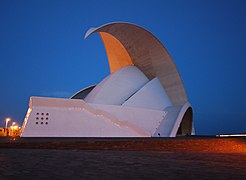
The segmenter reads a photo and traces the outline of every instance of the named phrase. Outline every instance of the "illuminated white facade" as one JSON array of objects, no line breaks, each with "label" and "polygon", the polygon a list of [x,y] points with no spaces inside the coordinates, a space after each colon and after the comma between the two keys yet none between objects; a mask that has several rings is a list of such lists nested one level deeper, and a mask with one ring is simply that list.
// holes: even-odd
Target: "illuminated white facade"
[{"label": "illuminated white facade", "polygon": [[151,33],[140,27],[129,23],[112,23],[96,28],[92,28],[86,33],[86,37],[95,32],[100,34],[105,46],[108,57],[110,69],[111,73],[97,85],[86,88],[77,93],[69,99],[57,98],[53,98],[31,97],[28,111],[22,126],[22,137],[160,137],[173,137],[180,135],[192,134],[194,131],[192,117],[192,108],[187,98],[182,81],[176,68],[170,56],[162,44]]}]

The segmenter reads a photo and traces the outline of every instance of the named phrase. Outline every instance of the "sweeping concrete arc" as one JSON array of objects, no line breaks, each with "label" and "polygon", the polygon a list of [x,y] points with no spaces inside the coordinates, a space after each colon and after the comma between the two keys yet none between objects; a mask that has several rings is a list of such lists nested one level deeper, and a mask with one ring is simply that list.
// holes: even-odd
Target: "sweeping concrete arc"
[{"label": "sweeping concrete arc", "polygon": [[182,80],[176,67],[171,57],[166,49],[158,39],[151,33],[145,29],[139,26],[133,24],[122,22],[115,22],[106,24],[97,28],[92,28],[87,31],[85,38],[96,32],[99,33],[103,41],[106,51],[110,68],[111,73],[125,66],[130,65],[134,65],[140,69],[150,80],[157,76],[162,85],[173,104],[174,105],[182,105],[187,102],[187,97],[185,89]]}]

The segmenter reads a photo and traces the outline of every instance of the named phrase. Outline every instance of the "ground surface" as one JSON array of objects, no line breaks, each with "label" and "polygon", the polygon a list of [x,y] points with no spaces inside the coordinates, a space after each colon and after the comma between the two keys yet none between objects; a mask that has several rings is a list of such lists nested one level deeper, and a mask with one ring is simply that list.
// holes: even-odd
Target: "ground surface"
[{"label": "ground surface", "polygon": [[150,152],[128,151],[98,151],[76,150],[35,149],[34,149],[0,149],[0,179],[246,179],[246,153],[207,153],[195,152],[191,153],[173,152]]},{"label": "ground surface", "polygon": [[162,138],[65,138],[61,137],[57,138],[47,138],[43,137],[39,138],[18,138],[4,137],[0,138],[0,149],[5,148],[14,149],[12,148],[23,149],[39,149],[74,150],[95,150],[130,151],[150,151],[173,152],[202,152],[206,153],[210,152],[217,153],[246,153],[246,137],[223,138],[213,137],[187,136],[189,137]]}]

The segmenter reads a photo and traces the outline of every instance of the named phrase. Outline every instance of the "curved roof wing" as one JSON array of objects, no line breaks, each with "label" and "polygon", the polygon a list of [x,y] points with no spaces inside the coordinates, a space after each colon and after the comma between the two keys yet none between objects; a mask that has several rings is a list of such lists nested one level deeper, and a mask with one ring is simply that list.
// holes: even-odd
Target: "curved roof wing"
[{"label": "curved roof wing", "polygon": [[112,23],[106,24],[97,28],[92,28],[87,31],[85,38],[95,32],[99,33],[104,43],[108,58],[111,73],[118,69],[130,64],[134,64],[136,66],[150,79],[158,77],[163,87],[166,91],[171,100],[174,105],[178,105],[183,104],[187,102],[187,98],[184,86],[182,80],[174,63],[171,57],[166,49],[156,37],[148,31],[143,28],[133,24],[121,22]]},{"label": "curved roof wing", "polygon": [[90,86],[89,86],[77,92],[73,95],[69,98],[71,99],[84,99],[96,86],[97,85],[92,85]]}]

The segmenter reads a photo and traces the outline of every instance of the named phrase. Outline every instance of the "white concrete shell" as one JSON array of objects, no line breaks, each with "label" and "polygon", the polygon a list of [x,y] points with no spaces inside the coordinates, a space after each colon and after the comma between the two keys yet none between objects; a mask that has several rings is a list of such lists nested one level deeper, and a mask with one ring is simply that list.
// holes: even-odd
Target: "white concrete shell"
[{"label": "white concrete shell", "polygon": [[126,66],[112,73],[108,76],[102,81],[88,94],[84,100],[88,103],[102,104],[115,105],[120,105],[124,103],[131,95],[137,91],[142,87],[149,81],[147,77],[137,68],[135,66],[129,65],[131,66]]},{"label": "white concrete shell", "polygon": [[192,134],[194,129],[193,124],[192,109],[191,105],[188,101],[183,84],[177,69],[171,57],[159,40],[148,31],[138,26],[127,23],[112,23],[96,28],[92,28],[86,33],[86,37],[95,32],[99,33],[104,43],[108,58],[111,74],[109,75],[97,85],[88,87],[76,93],[70,99],[30,97],[29,108],[22,126],[22,137],[160,137],[173,137],[180,135]]},{"label": "white concrete shell", "polygon": [[182,80],[174,63],[171,57],[166,49],[158,39],[151,33],[143,28],[133,24],[120,22],[115,22],[104,25],[97,28],[92,28],[87,31],[85,38],[95,32],[99,33],[104,43],[105,48],[107,53],[109,64],[111,72],[121,68],[129,64],[133,64],[137,67],[150,79],[157,77],[160,81],[167,94],[174,105],[181,105],[187,102],[187,98],[184,86]]},{"label": "white concrete shell", "polygon": [[121,105],[123,106],[136,107],[149,109],[160,110],[164,110],[166,107],[171,106],[172,106],[172,104],[170,100],[165,91],[161,85],[160,82],[157,77],[150,81],[143,87],[140,89],[125,102]]}]

